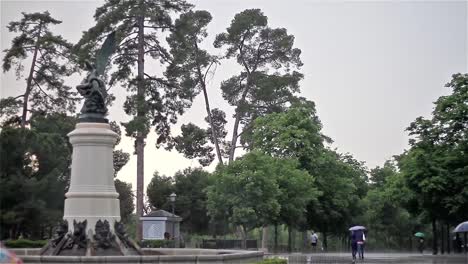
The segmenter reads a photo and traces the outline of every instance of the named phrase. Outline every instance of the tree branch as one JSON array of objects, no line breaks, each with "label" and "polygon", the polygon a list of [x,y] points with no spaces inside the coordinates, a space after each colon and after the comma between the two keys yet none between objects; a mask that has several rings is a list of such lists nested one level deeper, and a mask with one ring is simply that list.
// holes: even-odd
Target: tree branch
[{"label": "tree branch", "polygon": [[120,48],[122,46],[133,40],[137,39],[139,37],[132,37],[134,38],[130,38],[126,40],[120,44],[119,45]]},{"label": "tree branch", "polygon": [[210,69],[214,63],[215,64],[217,65],[216,61],[212,61],[211,63],[207,68],[207,69],[204,74],[203,78],[203,82],[206,83],[206,79]]},{"label": "tree branch", "polygon": [[247,131],[253,128],[253,124],[249,124],[248,126],[244,127],[242,131],[237,135],[237,139],[238,138]]},{"label": "tree branch", "polygon": [[54,102],[55,100],[55,99],[49,96],[42,88],[34,78],[33,79],[34,81],[37,86],[40,90],[40,91],[44,93],[44,95],[45,95]]},{"label": "tree branch", "polygon": [[[139,55],[136,53],[122,53],[120,54],[119,54],[111,58],[111,62],[112,61],[120,57],[126,56],[130,56],[128,57]],[[137,59],[132,59],[135,61],[137,61]]]},{"label": "tree branch", "polygon": [[163,26],[159,27],[153,26],[144,26],[145,28],[160,29],[170,29],[173,27]]},{"label": "tree branch", "polygon": [[[49,76],[47,76],[47,75],[40,72],[36,70],[33,71],[41,75],[46,80],[48,84],[55,86],[53,82],[50,80]],[[37,83],[35,79],[33,80]]]}]

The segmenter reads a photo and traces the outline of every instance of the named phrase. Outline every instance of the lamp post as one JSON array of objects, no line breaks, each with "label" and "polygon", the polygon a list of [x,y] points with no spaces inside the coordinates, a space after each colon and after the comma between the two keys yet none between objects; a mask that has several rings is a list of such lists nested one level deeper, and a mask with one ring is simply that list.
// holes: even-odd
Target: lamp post
[{"label": "lamp post", "polygon": [[171,193],[173,194],[170,194],[169,199],[171,203],[173,219],[172,224],[172,236],[175,241],[175,203],[177,195],[175,193]]}]

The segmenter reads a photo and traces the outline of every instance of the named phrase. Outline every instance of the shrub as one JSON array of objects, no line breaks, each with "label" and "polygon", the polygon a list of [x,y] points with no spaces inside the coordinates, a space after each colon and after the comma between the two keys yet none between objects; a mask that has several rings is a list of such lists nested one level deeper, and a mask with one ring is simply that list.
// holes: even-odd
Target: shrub
[{"label": "shrub", "polygon": [[286,259],[274,258],[268,258],[270,259],[265,259],[259,262],[255,263],[256,264],[286,264],[288,263]]},{"label": "shrub", "polygon": [[33,240],[23,239],[19,239],[17,240],[8,240],[4,242],[5,246],[8,248],[41,248],[47,244],[47,241],[45,240]]},{"label": "shrub", "polygon": [[141,248],[174,248],[175,246],[175,241],[173,240],[144,240],[139,243]]}]

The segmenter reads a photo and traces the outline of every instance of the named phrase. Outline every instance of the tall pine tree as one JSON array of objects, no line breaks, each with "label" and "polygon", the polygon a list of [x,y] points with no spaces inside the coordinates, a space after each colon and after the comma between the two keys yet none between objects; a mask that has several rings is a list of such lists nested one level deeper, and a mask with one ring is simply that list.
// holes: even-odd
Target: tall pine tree
[{"label": "tall pine tree", "polygon": [[[238,74],[221,83],[221,88],[224,99],[235,107],[234,124],[230,145],[229,158],[230,163],[234,158],[235,152],[240,135],[246,132],[251,123],[256,117],[269,113],[281,111],[286,107],[287,103],[294,99],[294,93],[299,92],[298,82],[302,79],[303,75],[295,70],[301,67],[300,50],[293,47],[295,37],[287,34],[287,30],[283,28],[269,28],[267,17],[258,9],[248,9],[236,14],[226,32],[217,35],[214,44],[216,48],[225,48],[225,59],[234,58],[244,69]],[[243,131],[239,133],[240,124],[244,125]]]},{"label": "tall pine tree", "polygon": [[[218,114],[221,113],[219,109],[211,109],[207,89],[207,78],[218,62],[216,57],[210,54],[205,50],[199,47],[200,44],[207,35],[206,27],[212,18],[209,12],[205,11],[191,11],[182,15],[175,23],[175,29],[167,40],[171,46],[171,53],[174,59],[166,73],[168,77],[181,85],[185,86],[189,89],[193,88],[203,91],[204,98],[207,115],[206,119],[209,124],[209,131],[202,131],[208,133],[211,141],[215,146],[216,152],[218,159],[218,163],[223,163],[222,154],[220,146],[223,142],[225,135],[223,131],[223,124],[217,125],[222,118],[220,119]],[[207,153],[199,153],[203,158],[200,160],[205,160],[211,163],[210,146],[200,147],[210,151]],[[179,146],[178,150],[184,153],[187,158],[193,156],[185,150],[187,146],[181,145],[176,142],[176,147]],[[190,142],[190,145],[199,145],[194,142]],[[207,163],[202,163],[202,165],[207,165]]]},{"label": "tall pine tree", "polygon": [[[164,143],[170,135],[170,124],[177,122],[177,115],[182,114],[185,108],[190,106],[195,93],[192,89],[172,85],[162,77],[145,71],[145,63],[147,58],[159,63],[163,67],[171,61],[171,57],[161,39],[161,32],[173,28],[172,14],[187,10],[192,6],[181,0],[130,0],[126,1],[114,0],[109,0],[96,10],[94,17],[96,21],[96,25],[87,31],[77,45],[81,58],[87,58],[102,39],[111,32],[115,31],[118,44],[109,81],[109,87],[118,82],[130,92],[124,105],[125,112],[133,117],[129,122],[124,124],[127,136],[135,137],[135,146],[137,158],[137,216],[143,215],[144,153],[145,139],[153,125],[158,135],[157,145]],[[141,239],[141,226],[138,221],[137,232],[137,238]]]},{"label": "tall pine tree", "polygon": [[28,121],[28,113],[52,111],[59,112],[73,111],[75,106],[75,93],[70,87],[65,85],[62,78],[71,74],[73,70],[70,50],[72,45],[60,36],[52,33],[48,26],[60,24],[62,22],[51,17],[50,13],[46,11],[42,13],[22,13],[23,17],[20,21],[10,22],[7,27],[10,32],[14,32],[19,34],[12,41],[12,46],[8,49],[4,50],[5,54],[2,67],[4,72],[10,71],[14,67],[18,80],[23,76],[25,59],[31,59],[31,64],[27,76],[25,89],[17,97],[8,97],[0,100],[0,116],[10,117],[21,111],[21,126],[24,128]]}]

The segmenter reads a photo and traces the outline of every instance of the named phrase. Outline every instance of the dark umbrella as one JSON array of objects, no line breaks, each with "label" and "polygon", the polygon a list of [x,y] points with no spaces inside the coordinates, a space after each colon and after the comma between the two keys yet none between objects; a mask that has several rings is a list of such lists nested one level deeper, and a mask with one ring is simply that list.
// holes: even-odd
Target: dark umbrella
[{"label": "dark umbrella", "polygon": [[349,231],[366,230],[367,229],[363,226],[354,226],[350,228],[349,227]]}]

